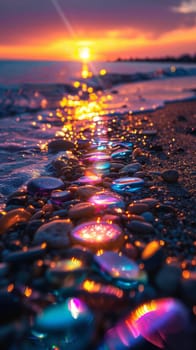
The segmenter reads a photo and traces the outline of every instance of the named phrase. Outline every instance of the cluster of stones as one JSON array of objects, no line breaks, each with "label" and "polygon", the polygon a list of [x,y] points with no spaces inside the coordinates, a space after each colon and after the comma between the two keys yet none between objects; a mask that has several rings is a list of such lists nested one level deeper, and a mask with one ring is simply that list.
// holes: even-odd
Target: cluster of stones
[{"label": "cluster of stones", "polygon": [[[195,273],[190,262],[195,252],[190,252],[190,261],[178,260],[175,252],[179,245],[177,233],[171,230],[177,219],[177,211],[170,203],[160,201],[158,188],[154,189],[152,177],[158,178],[167,185],[177,185],[179,175],[176,170],[171,169],[161,172],[146,172],[146,165],[150,160],[150,155],[136,144],[136,137],[132,137],[133,144],[128,138],[122,142],[115,139],[110,147],[106,147],[101,153],[87,141],[74,143],[62,139],[50,141],[47,150],[55,155],[50,166],[54,174],[31,179],[25,188],[9,196],[5,210],[0,216],[1,251],[0,274],[1,278],[0,287],[1,322],[0,343],[6,343],[8,349],[34,349],[45,350],[60,349],[64,350],[95,349],[149,349],[154,348],[182,349],[179,344],[186,344],[186,349],[190,349],[193,342],[192,313],[196,300],[194,291],[196,282]],[[143,130],[139,137],[151,138],[156,136],[156,130]],[[127,337],[124,341],[118,332],[119,326]],[[120,134],[121,121],[115,126]],[[177,247],[173,246],[174,234],[177,238],[174,242]],[[134,336],[134,328],[138,336]]]}]

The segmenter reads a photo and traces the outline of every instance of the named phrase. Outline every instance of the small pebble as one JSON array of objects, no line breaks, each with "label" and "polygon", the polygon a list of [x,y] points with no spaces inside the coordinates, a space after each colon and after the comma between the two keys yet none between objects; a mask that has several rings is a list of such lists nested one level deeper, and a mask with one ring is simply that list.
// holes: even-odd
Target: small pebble
[{"label": "small pebble", "polygon": [[141,221],[133,220],[127,226],[131,232],[141,234],[153,234],[154,232],[154,228],[150,223]]},{"label": "small pebble", "polygon": [[176,183],[178,181],[179,175],[178,171],[174,170],[166,170],[162,172],[161,175],[164,181],[168,182],[169,183]]}]

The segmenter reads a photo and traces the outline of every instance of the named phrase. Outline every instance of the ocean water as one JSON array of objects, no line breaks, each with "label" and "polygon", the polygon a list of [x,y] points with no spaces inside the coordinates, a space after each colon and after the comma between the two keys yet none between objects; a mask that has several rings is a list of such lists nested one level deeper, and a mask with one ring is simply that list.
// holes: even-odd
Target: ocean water
[{"label": "ocean water", "polygon": [[[16,85],[26,83],[63,83],[68,82],[80,76],[81,68],[81,62],[61,61],[8,61],[0,60],[0,85]],[[110,73],[123,73],[127,74],[132,73],[144,73],[170,69],[173,64],[169,63],[131,62],[92,62],[88,64],[94,75],[97,75],[102,68],[106,69]],[[176,63],[175,68],[196,69],[196,64],[188,64]]]},{"label": "ocean water", "polygon": [[[156,63],[110,62],[97,62],[90,65],[91,70],[96,76],[103,67],[109,73],[130,74],[134,75],[143,73],[147,75],[149,79],[145,81],[139,78],[133,83],[116,85],[102,92],[99,98],[100,102],[89,112],[88,101],[84,101],[79,110],[79,118],[82,110],[82,120],[73,119],[66,129],[67,118],[64,114],[64,123],[58,119],[55,109],[63,98],[67,98],[67,94],[64,88],[64,84],[71,84],[75,80],[80,78],[81,66],[80,62],[54,62],[0,61],[0,184],[0,205],[2,209],[8,195],[22,186],[31,178],[48,173],[48,167],[54,156],[47,153],[45,145],[57,135],[71,137],[65,130],[71,130],[71,135],[78,135],[81,129],[87,125],[86,120],[88,118],[88,126],[91,121],[96,132],[97,127],[97,137],[105,137],[106,121],[99,119],[98,129],[96,119],[100,111],[106,116],[115,115],[120,117],[123,112],[153,110],[162,106],[167,101],[173,101],[183,99],[195,98],[196,78],[196,65],[186,65],[178,64],[174,67],[169,64]],[[78,117],[78,109],[74,112]],[[178,74],[171,74],[176,70]],[[85,120],[85,113],[89,115]]]}]

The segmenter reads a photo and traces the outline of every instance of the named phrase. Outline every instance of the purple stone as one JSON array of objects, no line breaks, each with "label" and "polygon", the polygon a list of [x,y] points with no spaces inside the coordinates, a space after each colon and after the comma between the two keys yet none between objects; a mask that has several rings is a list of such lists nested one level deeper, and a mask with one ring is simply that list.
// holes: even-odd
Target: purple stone
[{"label": "purple stone", "polygon": [[[163,349],[181,349],[181,347],[176,347],[176,342],[178,342],[178,338],[187,331],[189,324],[189,320],[188,313],[184,305],[180,302],[172,298],[166,298],[162,299],[152,300],[143,304],[138,307],[122,320],[118,322],[115,326],[107,331],[104,341],[100,349],[114,350],[112,349],[121,350],[125,350],[139,348],[143,343],[144,339],[157,347]],[[182,347],[184,350],[183,344]]]},{"label": "purple stone", "polygon": [[28,182],[27,187],[28,192],[32,194],[37,193],[49,193],[55,190],[62,188],[64,185],[63,181],[60,179],[52,177],[43,176],[43,177],[34,178]]}]

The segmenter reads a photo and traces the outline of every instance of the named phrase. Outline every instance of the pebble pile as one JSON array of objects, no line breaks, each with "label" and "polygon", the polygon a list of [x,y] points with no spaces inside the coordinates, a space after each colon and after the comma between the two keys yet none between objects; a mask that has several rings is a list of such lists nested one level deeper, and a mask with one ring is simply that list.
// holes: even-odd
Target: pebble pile
[{"label": "pebble pile", "polygon": [[0,214],[0,339],[1,349],[16,350],[145,350],[151,349],[188,350],[194,349],[195,335],[196,292],[195,247],[194,236],[189,232],[182,232],[182,216],[172,203],[171,196],[165,197],[164,189],[172,190],[172,186],[179,187],[180,175],[176,169],[164,169],[161,173],[150,167],[160,149],[156,143],[157,133],[147,116],[120,115],[100,118],[94,129],[90,127],[90,121],[79,123],[75,135],[57,137],[48,142],[46,154],[52,154],[52,160],[48,166],[48,175],[32,178],[25,186],[9,196],[5,208]]}]

